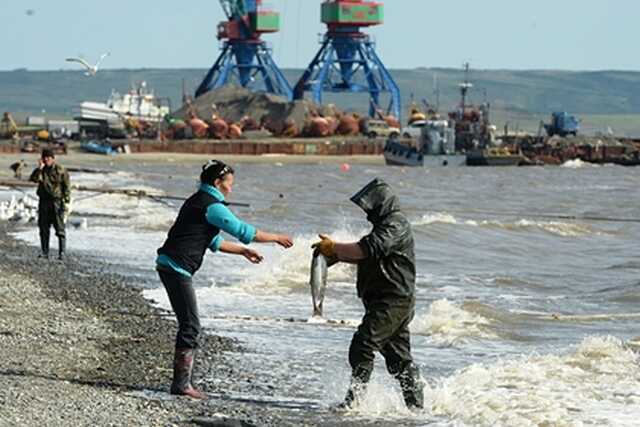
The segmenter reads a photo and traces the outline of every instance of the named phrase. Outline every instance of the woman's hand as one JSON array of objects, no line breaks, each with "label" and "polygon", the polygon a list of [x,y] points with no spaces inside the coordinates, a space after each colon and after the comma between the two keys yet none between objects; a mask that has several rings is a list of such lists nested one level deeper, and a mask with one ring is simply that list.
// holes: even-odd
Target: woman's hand
[{"label": "woman's hand", "polygon": [[293,242],[292,238],[288,235],[271,233],[257,230],[256,235],[254,239],[255,242],[264,243],[276,243],[281,246],[285,248],[289,248],[293,246]]},{"label": "woman's hand", "polygon": [[249,261],[254,264],[258,264],[262,262],[264,258],[256,251],[250,248],[247,247],[243,248],[243,249],[241,254]]},{"label": "woman's hand", "polygon": [[293,241],[291,237],[287,235],[281,234],[283,235],[277,235],[275,240],[275,244],[276,243],[285,248],[289,248],[293,246]]}]

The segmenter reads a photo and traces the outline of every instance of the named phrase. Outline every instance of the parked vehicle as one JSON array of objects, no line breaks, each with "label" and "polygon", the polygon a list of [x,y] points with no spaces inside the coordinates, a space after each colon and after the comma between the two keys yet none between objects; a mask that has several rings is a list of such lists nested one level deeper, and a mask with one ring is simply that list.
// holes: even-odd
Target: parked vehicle
[{"label": "parked vehicle", "polygon": [[365,131],[365,135],[372,139],[379,137],[392,138],[396,138],[400,136],[400,129],[395,127],[390,126],[385,120],[368,119]]}]

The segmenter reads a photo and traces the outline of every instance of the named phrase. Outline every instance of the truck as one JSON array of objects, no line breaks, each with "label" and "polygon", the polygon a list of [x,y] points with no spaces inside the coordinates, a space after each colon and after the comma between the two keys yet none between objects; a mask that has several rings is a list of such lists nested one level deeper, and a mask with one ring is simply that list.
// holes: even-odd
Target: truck
[{"label": "truck", "polygon": [[551,118],[551,124],[542,124],[549,137],[557,136],[565,137],[569,135],[576,136],[579,130],[579,121],[576,117],[565,112],[553,112]]}]

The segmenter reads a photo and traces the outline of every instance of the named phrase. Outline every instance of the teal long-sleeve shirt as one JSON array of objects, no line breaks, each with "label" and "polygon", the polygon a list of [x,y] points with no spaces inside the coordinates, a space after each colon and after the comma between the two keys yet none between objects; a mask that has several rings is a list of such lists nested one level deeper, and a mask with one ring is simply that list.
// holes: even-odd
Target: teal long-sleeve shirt
[{"label": "teal long-sleeve shirt", "polygon": [[[223,203],[214,203],[208,207],[205,214],[207,222],[239,240],[243,243],[248,244],[254,240],[257,231],[255,227],[242,221],[234,215],[228,207]],[[159,255],[156,259],[156,264],[165,268],[169,268],[180,274],[191,277],[190,273],[167,255]],[[211,185],[201,184],[198,191],[203,191],[210,195],[219,202],[224,202],[224,195],[217,189]],[[224,240],[222,236],[218,234],[212,240],[208,248],[214,252],[219,250]]]}]

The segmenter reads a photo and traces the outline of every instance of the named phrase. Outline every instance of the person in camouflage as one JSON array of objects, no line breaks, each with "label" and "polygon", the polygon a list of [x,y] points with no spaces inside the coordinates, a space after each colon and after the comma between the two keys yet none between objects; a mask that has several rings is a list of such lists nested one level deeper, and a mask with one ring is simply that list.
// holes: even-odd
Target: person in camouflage
[{"label": "person in camouflage", "polygon": [[59,244],[58,258],[63,261],[66,247],[65,224],[65,213],[70,200],[70,182],[69,175],[65,168],[57,163],[53,151],[46,149],[42,153],[41,159],[38,160],[38,166],[31,175],[30,180],[38,184],[37,194],[39,198],[38,223],[40,234],[41,248],[41,258],[49,258],[50,227],[53,225]]}]

